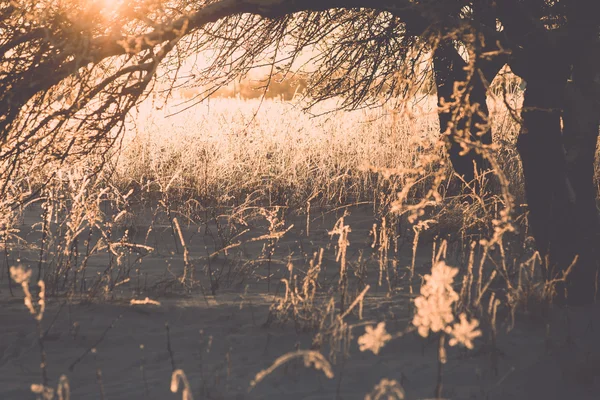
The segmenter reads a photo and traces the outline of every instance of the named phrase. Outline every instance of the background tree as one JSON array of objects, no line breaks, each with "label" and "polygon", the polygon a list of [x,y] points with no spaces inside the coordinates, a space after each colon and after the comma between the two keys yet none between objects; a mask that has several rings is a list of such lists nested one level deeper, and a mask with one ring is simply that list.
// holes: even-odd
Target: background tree
[{"label": "background tree", "polygon": [[[49,162],[109,148],[118,140],[127,112],[147,95],[157,79],[208,85],[201,98],[244,73],[259,61],[288,72],[302,50],[317,50],[312,60],[318,68],[310,81],[309,93],[315,102],[340,95],[345,108],[368,106],[382,98],[414,97],[423,81],[424,64],[432,63],[439,105],[440,131],[448,136],[450,158],[456,171],[470,182],[476,170],[487,170],[492,136],[486,102],[488,85],[506,62],[527,84],[518,148],[523,162],[532,229],[550,279],[559,277],[559,299],[568,290],[568,300],[576,304],[593,301],[598,279],[598,251],[599,227],[592,173],[599,121],[600,65],[598,4],[593,0],[246,0],[98,1],[75,0],[53,1],[14,0],[0,4],[0,160],[4,193],[14,173],[39,167]],[[196,67],[192,77],[181,78],[181,66],[190,55],[207,54],[210,64]]]}]

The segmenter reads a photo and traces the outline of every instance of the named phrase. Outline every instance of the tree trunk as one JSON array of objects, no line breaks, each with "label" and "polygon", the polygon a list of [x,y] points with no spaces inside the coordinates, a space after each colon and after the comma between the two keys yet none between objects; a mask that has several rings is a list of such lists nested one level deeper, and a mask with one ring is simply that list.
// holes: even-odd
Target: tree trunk
[{"label": "tree trunk", "polygon": [[599,131],[600,108],[592,93],[586,90],[592,82],[587,81],[587,85],[579,84],[575,81],[567,86],[565,94],[565,102],[563,114],[563,135],[567,172],[575,197],[574,206],[574,218],[576,225],[578,242],[576,249],[579,259],[578,264],[568,276],[564,286],[567,292],[569,302],[576,304],[589,303],[596,300],[597,295],[598,275],[600,264],[600,222],[596,203],[597,193],[594,183],[594,164]]},{"label": "tree trunk", "polygon": [[[478,112],[473,113],[472,119],[464,118],[458,121],[452,121],[454,108],[439,113],[440,130],[442,134],[448,135],[450,145],[448,150],[450,159],[456,173],[461,176],[467,182],[471,182],[475,177],[475,172],[482,173],[490,168],[484,157],[472,150],[464,154],[459,141],[460,135],[467,135],[470,140],[487,144],[492,144],[492,135],[491,128],[481,132],[481,126],[487,125],[489,114],[486,99],[487,90],[481,78],[480,74],[476,71],[472,78],[472,87],[470,93],[470,103],[478,108]],[[454,93],[454,86],[456,82],[463,82],[468,78],[466,68],[467,64],[460,55],[451,41],[442,41],[435,50],[433,63],[438,102],[438,106],[442,106],[443,101],[451,101]],[[498,64],[489,69],[487,78],[490,82],[498,72],[502,65]]]},{"label": "tree trunk", "polygon": [[[598,215],[595,202],[596,192],[593,183],[594,158],[598,131],[598,109],[591,95],[586,95],[581,88],[591,82],[577,81],[567,85],[570,67],[550,59],[547,51],[528,56],[529,66],[534,73],[527,74],[527,85],[522,112],[523,126],[517,145],[522,160],[529,211],[529,221],[537,247],[542,257],[547,281],[555,281],[556,301],[576,305],[592,303],[596,296],[598,261],[598,251],[594,248],[598,245],[599,231]],[[565,128],[561,127],[561,117]]]}]

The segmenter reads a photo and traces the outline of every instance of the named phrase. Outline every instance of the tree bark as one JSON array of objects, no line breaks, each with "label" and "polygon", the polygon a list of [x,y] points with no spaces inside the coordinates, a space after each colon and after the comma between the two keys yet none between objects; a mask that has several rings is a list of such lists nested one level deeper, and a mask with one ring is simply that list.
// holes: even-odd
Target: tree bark
[{"label": "tree bark", "polygon": [[582,88],[592,83],[583,79],[566,84],[570,73],[568,64],[558,61],[554,49],[540,49],[537,53],[527,54],[527,65],[532,73],[525,72],[527,83],[522,113],[523,125],[517,145],[522,160],[529,211],[529,221],[538,250],[542,257],[547,281],[555,283],[557,302],[575,305],[588,304],[595,300],[597,284],[598,252],[595,248],[598,244],[599,232],[598,214],[595,201],[596,193],[593,182],[594,160],[598,130],[598,108],[592,95],[586,95]]},{"label": "tree bark", "polygon": [[[476,175],[490,169],[489,163],[479,154],[472,149],[465,154],[459,140],[461,135],[467,135],[470,140],[487,144],[492,144],[492,133],[490,128],[482,132],[480,128],[488,123],[489,113],[486,101],[487,95],[487,89],[479,74],[476,70],[472,78],[470,94],[470,103],[479,110],[473,114],[471,119],[462,118],[458,121],[452,121],[454,108],[439,113],[440,133],[448,136],[450,145],[448,151],[451,162],[455,172],[463,178],[467,183],[473,181]],[[464,82],[468,79],[467,64],[458,52],[451,41],[442,41],[434,52],[433,63],[438,102],[438,106],[442,107],[443,101],[451,101],[454,91],[455,82]],[[498,64],[487,70],[486,80],[491,81],[498,72],[502,65]]]},{"label": "tree bark", "polygon": [[563,140],[565,148],[566,167],[568,178],[575,196],[574,207],[574,216],[577,232],[577,245],[575,249],[579,257],[578,264],[567,277],[567,281],[559,286],[566,290],[568,301],[574,304],[585,304],[596,300],[598,284],[598,275],[600,264],[600,222],[596,203],[597,191],[594,182],[594,164],[599,131],[600,108],[595,95],[588,89],[594,85],[593,81],[585,80],[579,83],[575,75],[575,80],[567,85],[565,92],[565,101],[563,113]]}]

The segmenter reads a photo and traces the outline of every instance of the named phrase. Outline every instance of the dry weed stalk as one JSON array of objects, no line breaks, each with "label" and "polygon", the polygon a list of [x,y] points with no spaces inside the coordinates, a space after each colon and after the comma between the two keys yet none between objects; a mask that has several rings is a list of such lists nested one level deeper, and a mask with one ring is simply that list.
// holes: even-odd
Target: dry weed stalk
[{"label": "dry weed stalk", "polygon": [[[409,274],[409,285],[410,294],[413,294],[413,282],[415,274],[415,267],[417,252],[418,245],[421,232],[430,228],[430,225],[437,222],[434,220],[426,220],[424,221],[418,221],[413,227],[414,235],[412,249],[412,256],[410,269]],[[434,250],[432,254],[435,254],[435,250]]]},{"label": "dry weed stalk", "polygon": [[294,271],[293,263],[288,262],[287,268],[289,273],[288,278],[281,279],[285,286],[285,293],[283,298],[278,298],[271,308],[267,325],[274,318],[283,323],[290,319],[293,319],[296,330],[307,330],[315,328],[322,317],[322,310],[315,304],[315,300],[318,284],[318,278],[321,271],[321,267],[323,256],[323,249],[315,253],[309,263],[309,268],[300,282]]},{"label": "dry weed stalk", "polygon": [[[414,300],[417,311],[413,319],[413,323],[417,328],[420,335],[424,337],[428,336],[430,332],[438,333],[438,372],[435,393],[436,398],[441,398],[442,392],[442,376],[443,366],[447,360],[445,344],[447,336],[450,336],[450,346],[460,344],[469,349],[473,349],[473,340],[481,335],[481,331],[477,329],[479,323],[475,318],[468,322],[466,314],[459,315],[460,322],[453,325],[450,324],[455,320],[453,308],[454,303],[459,300],[459,296],[454,290],[453,285],[454,277],[458,274],[458,269],[448,266],[445,262],[438,259],[432,267],[432,273],[424,276],[425,281],[420,290],[421,295]],[[438,256],[443,253],[439,251]]]},{"label": "dry weed stalk", "polygon": [[182,277],[180,279],[182,285],[193,285],[194,277],[194,265],[190,261],[189,255],[189,251],[187,246],[180,226],[177,218],[173,218],[172,223],[174,226],[175,231],[179,239],[184,251],[183,255],[184,259],[184,269]]},{"label": "dry weed stalk", "polygon": [[347,323],[346,319],[357,306],[360,312],[363,306],[364,298],[370,287],[368,284],[357,296],[347,309],[342,313],[338,313],[335,304],[334,298],[331,297],[321,317],[318,330],[313,339],[312,347],[318,349],[322,348],[325,344],[329,344],[329,359],[335,364],[338,354],[342,354],[344,360],[349,356],[350,350],[350,346],[353,340],[352,331],[355,326]]},{"label": "dry weed stalk", "polygon": [[36,321],[37,339],[40,352],[40,364],[42,384],[31,384],[31,391],[41,396],[45,400],[50,400],[54,399],[55,389],[49,386],[49,382],[47,368],[47,359],[45,347],[45,334],[42,328],[42,321],[46,307],[46,287],[44,281],[40,280],[36,283],[39,288],[37,305],[29,288],[32,273],[31,269],[27,269],[22,266],[14,267],[13,265],[10,269],[11,277],[17,284],[21,286],[24,293],[24,303],[27,308]]},{"label": "dry weed stalk", "polygon": [[130,302],[131,305],[153,305],[160,306],[161,304],[159,301],[153,300],[148,297],[144,298],[146,299],[141,300],[131,299]]},{"label": "dry weed stalk", "polygon": [[[392,283],[390,278],[389,265],[389,254],[391,238],[390,237],[390,228],[388,225],[388,220],[386,217],[382,217],[379,229],[377,229],[377,224],[373,224],[373,228],[372,232],[374,239],[371,247],[373,248],[377,247],[379,272],[378,282],[378,286],[381,287],[383,283],[383,278],[385,277],[388,288],[388,293],[392,293]],[[394,267],[394,273],[397,273]],[[391,263],[395,266],[395,262]]]},{"label": "dry weed stalk", "polygon": [[177,369],[172,372],[171,380],[170,389],[172,393],[177,393],[181,386],[182,394],[182,400],[193,400],[193,397],[190,385],[185,373],[182,369]]},{"label": "dry weed stalk", "polygon": [[285,227],[285,219],[278,217],[281,207],[275,207],[272,209],[268,209],[260,208],[259,211],[269,223],[268,231],[269,229],[269,238],[263,251],[267,256],[267,291],[270,292],[271,280],[271,267],[272,259],[277,243],[282,236],[278,234]]},{"label": "dry weed stalk", "polygon": [[339,262],[340,266],[339,277],[339,283],[338,281],[340,296],[340,312],[344,314],[345,308],[345,302],[347,295],[348,286],[347,265],[347,258],[346,260],[347,249],[350,244],[348,239],[348,235],[351,231],[350,225],[344,225],[344,218],[346,215],[346,211],[343,216],[338,220],[329,234],[332,237],[336,235],[338,236],[337,247],[336,262]]},{"label": "dry weed stalk", "polygon": [[333,379],[334,375],[331,365],[320,352],[312,350],[298,350],[293,352],[287,353],[277,358],[271,366],[257,373],[255,377],[250,384],[249,391],[251,390],[266,377],[279,367],[294,359],[300,358],[303,360],[304,366],[308,368],[311,367],[324,373],[327,378]]}]

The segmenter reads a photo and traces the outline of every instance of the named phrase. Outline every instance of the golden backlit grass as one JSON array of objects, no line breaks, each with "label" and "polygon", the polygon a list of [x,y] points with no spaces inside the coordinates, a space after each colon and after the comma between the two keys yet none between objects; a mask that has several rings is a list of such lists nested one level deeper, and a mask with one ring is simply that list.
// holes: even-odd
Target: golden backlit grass
[{"label": "golden backlit grass", "polygon": [[[126,135],[119,153],[112,160],[113,169],[112,181],[122,187],[133,187],[143,192],[169,192],[173,198],[196,199],[205,205],[237,205],[252,192],[267,205],[303,205],[310,199],[334,206],[364,201],[377,201],[381,191],[390,187],[375,171],[388,170],[399,171],[415,168],[421,156],[433,152],[444,158],[441,146],[435,146],[440,137],[434,97],[426,97],[418,103],[399,109],[389,107],[352,111],[331,111],[335,106],[334,102],[314,107],[307,113],[294,103],[269,100],[214,99],[185,110],[183,106],[159,107],[148,102],[143,105]],[[496,142],[500,144],[498,155],[505,170],[517,189],[521,180],[519,166],[514,146],[517,131],[516,124],[501,102],[491,105],[495,111],[493,123]],[[446,165],[446,173],[451,176],[452,170]]]},{"label": "golden backlit grass", "polygon": [[401,169],[413,167],[421,153],[431,148],[438,138],[436,121],[431,102],[425,103],[421,111],[416,108],[402,114],[387,108],[346,112],[327,112],[327,105],[311,110],[316,116],[312,116],[290,103],[266,100],[213,99],[209,102],[164,119],[174,109],[156,110],[149,104],[141,110],[136,131],[128,133],[121,153],[116,163],[116,179],[121,182],[134,182],[138,185],[156,189],[160,186],[182,191],[207,201],[225,204],[258,190],[261,195],[275,203],[303,204],[308,198],[318,196],[325,203],[338,204],[346,202],[370,200],[377,195],[372,191],[378,188],[378,179],[367,167]]}]

